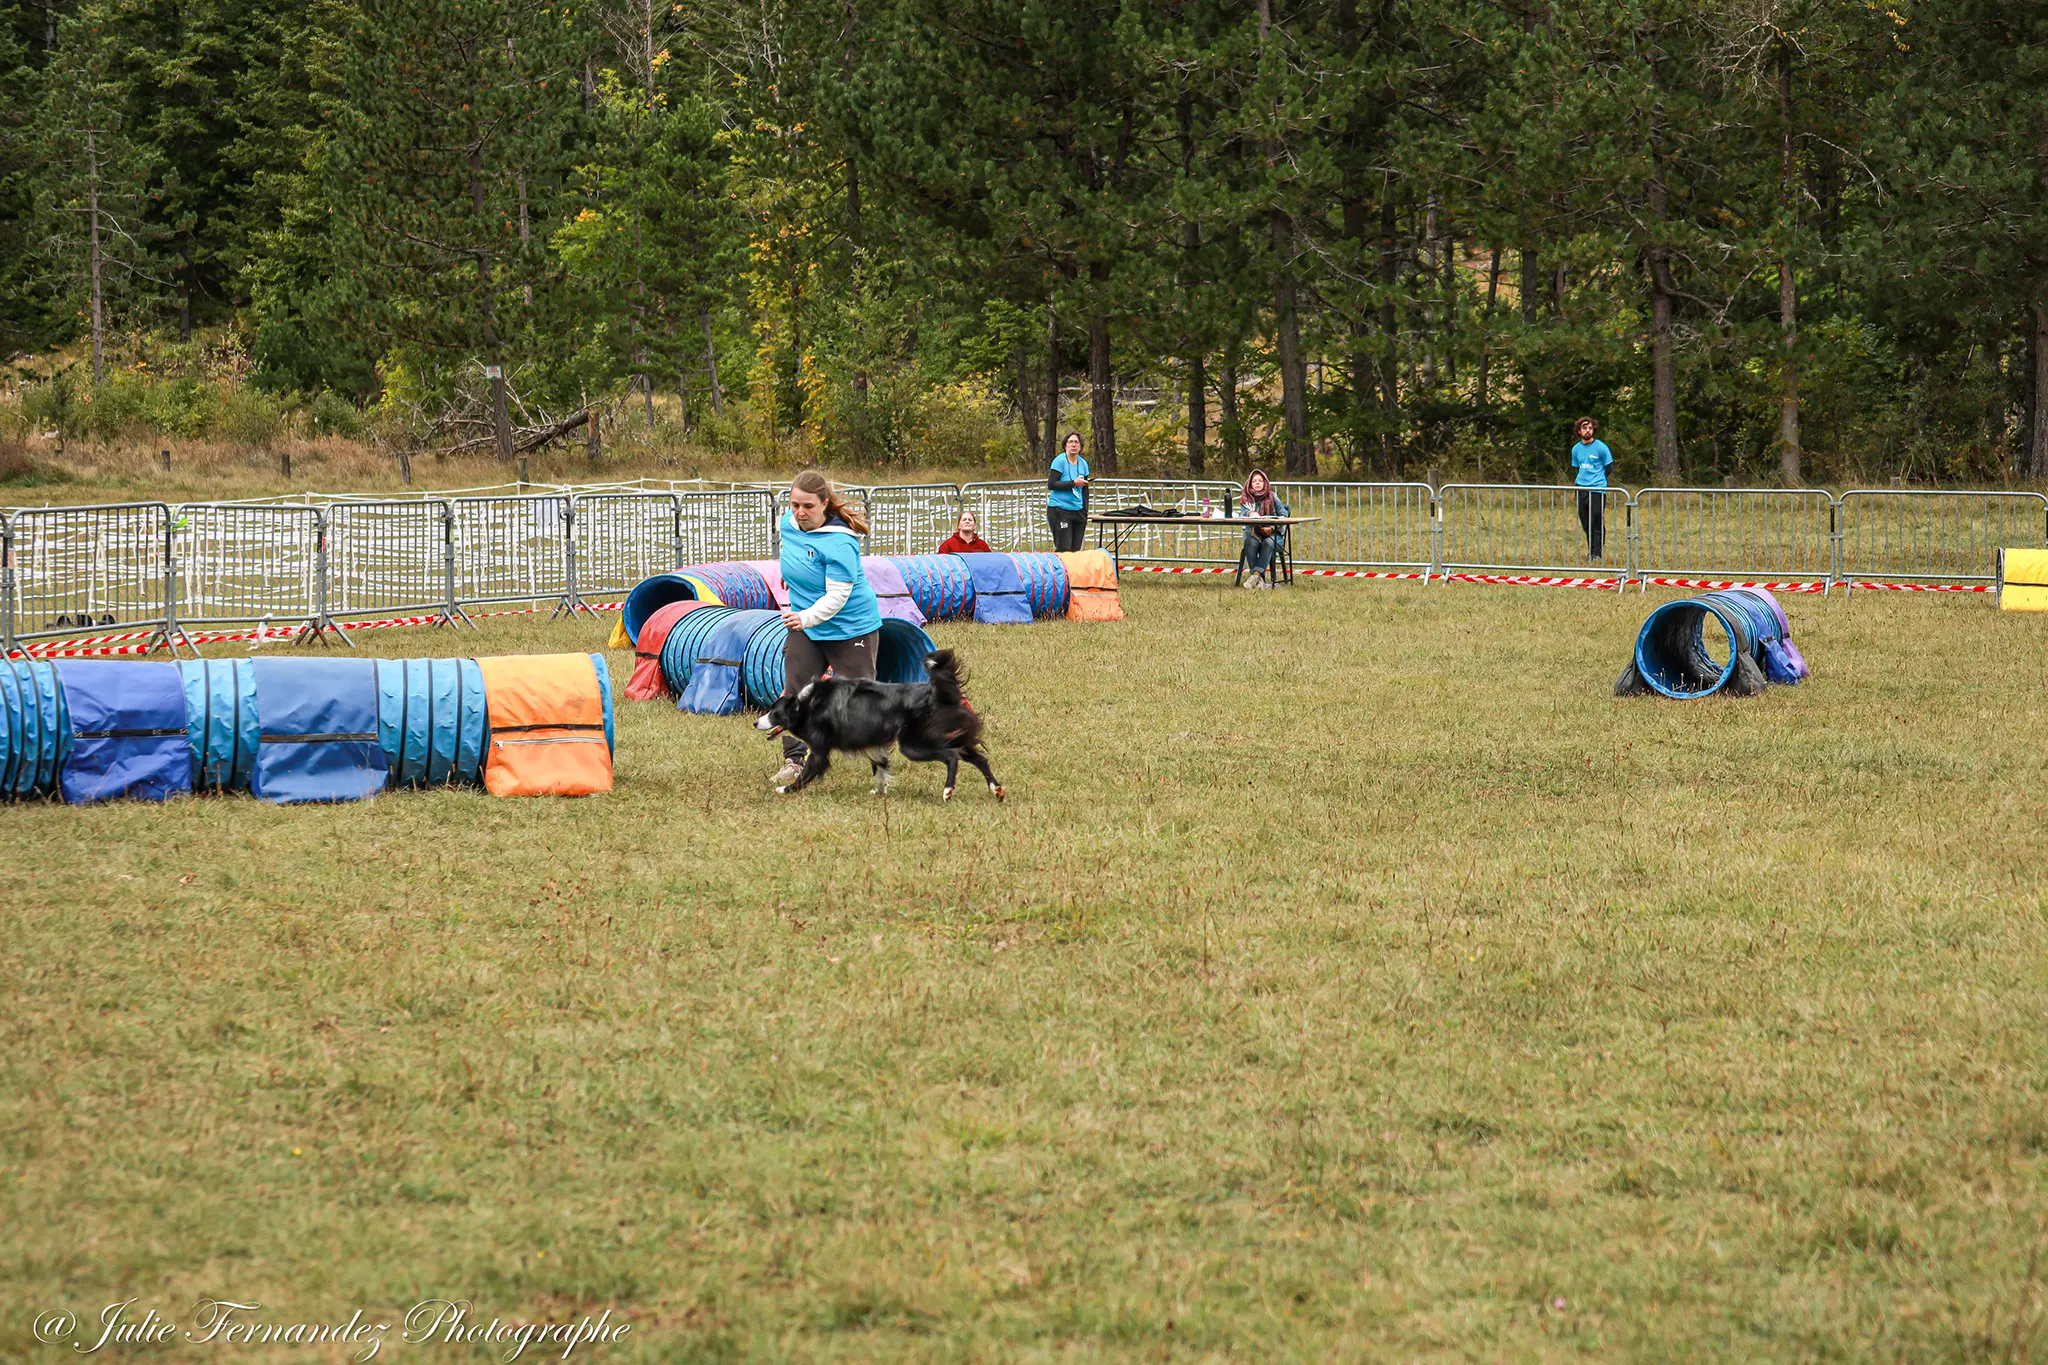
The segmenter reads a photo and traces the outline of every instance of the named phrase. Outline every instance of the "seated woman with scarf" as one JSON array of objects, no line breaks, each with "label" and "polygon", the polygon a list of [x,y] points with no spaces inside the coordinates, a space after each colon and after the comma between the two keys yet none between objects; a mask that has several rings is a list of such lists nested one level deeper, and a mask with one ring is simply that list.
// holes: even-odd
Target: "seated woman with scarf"
[{"label": "seated woman with scarf", "polygon": [[[1241,561],[1246,571],[1242,586],[1248,588],[1271,588],[1270,571],[1285,534],[1285,527],[1252,526],[1245,529]],[[1275,495],[1265,470],[1254,468],[1243,485],[1240,516],[1248,517],[1286,516],[1288,508]]]}]

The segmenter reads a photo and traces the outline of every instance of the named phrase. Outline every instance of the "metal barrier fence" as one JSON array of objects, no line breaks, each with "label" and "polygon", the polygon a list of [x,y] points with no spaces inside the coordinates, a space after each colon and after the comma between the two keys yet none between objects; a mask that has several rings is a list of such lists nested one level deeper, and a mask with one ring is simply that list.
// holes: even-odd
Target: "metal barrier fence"
[{"label": "metal barrier fence", "polygon": [[1631,517],[1633,532],[1632,568],[1636,576],[1728,577],[1737,575],[1832,582],[1835,574],[1834,498],[1823,490],[1648,488],[1634,495]]},{"label": "metal barrier fence", "polygon": [[2032,492],[1933,492],[1898,490],[1851,490],[1836,502],[1839,532],[1837,580],[1971,582],[1994,581],[1999,547],[2040,547],[2048,533],[2048,498]]},{"label": "metal barrier fence", "polygon": [[1635,503],[1626,490],[1524,485],[1445,485],[1437,495],[1438,571],[1616,577],[1618,587],[1630,578],[1634,532],[1631,514]]},{"label": "metal barrier fence", "polygon": [[[772,558],[785,488],[643,482],[466,495],[170,505],[154,502],[0,511],[0,645],[103,633],[151,647],[185,643],[182,624],[289,623],[316,635],[340,618],[421,615],[438,623],[466,621],[465,605],[524,602],[574,611],[624,592],[643,577],[691,563]],[[1437,578],[1459,572],[1591,576],[1624,584],[1683,578],[1801,580],[1830,588],[1862,582],[1991,583],[2002,546],[2048,547],[2048,498],[2036,492],[1668,488],[1584,490],[1561,486],[1285,481],[1274,486],[1294,514],[1315,519],[1291,530],[1295,562],[1305,567],[1406,569]],[[961,509],[976,512],[984,538],[1003,550],[1049,549],[1045,482],[1029,480],[843,488],[871,519],[870,553],[929,553],[951,532]],[[1190,516],[1187,525],[1127,529],[1125,557],[1138,563],[1232,565],[1243,541],[1240,525]],[[1091,511],[1143,504],[1194,512],[1236,498],[1237,485],[1220,481],[1099,478],[1091,485]]]},{"label": "metal barrier fence", "polygon": [[194,504],[180,507],[171,522],[171,556],[178,569],[178,618],[188,626],[260,622],[320,628],[326,621],[324,559],[328,520],[321,510],[307,506],[257,506],[238,504]]}]

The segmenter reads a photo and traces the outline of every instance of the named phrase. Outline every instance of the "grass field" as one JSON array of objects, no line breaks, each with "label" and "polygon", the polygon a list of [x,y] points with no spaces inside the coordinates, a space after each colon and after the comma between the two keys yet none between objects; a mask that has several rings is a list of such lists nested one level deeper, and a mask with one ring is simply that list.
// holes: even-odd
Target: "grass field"
[{"label": "grass field", "polygon": [[[800,799],[771,795],[772,745],[741,722],[625,705],[615,794],[585,801],[492,801],[473,793],[394,794],[358,807],[276,809],[242,798],[0,813],[0,1358],[57,1358],[30,1335],[34,1313],[134,1298],[182,1321],[200,1296],[259,1303],[273,1322],[327,1321],[445,1296],[512,1319],[558,1319],[613,1306],[634,1328],[592,1360],[2023,1360],[2042,1353],[2048,1189],[2048,928],[2043,889],[2044,624],[1971,597],[1788,598],[1812,684],[1694,705],[1610,698],[1646,599],[1588,592],[1318,583],[1262,595],[1188,581],[1132,585],[1122,626],[936,627],[970,661],[1007,805],[968,784],[942,808],[935,769],[917,768],[882,802],[849,765]],[[364,649],[399,654],[595,648],[596,627],[494,621],[482,636],[366,631]],[[127,1357],[342,1360],[343,1348],[165,1347]],[[500,1348],[400,1345],[378,1358],[502,1359]]]}]

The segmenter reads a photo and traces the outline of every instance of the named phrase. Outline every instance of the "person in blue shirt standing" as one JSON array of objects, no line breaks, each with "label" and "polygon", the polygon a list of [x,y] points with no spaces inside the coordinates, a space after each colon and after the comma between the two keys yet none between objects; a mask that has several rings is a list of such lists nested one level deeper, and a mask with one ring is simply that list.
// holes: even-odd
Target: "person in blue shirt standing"
[{"label": "person in blue shirt standing", "polygon": [[1082,453],[1083,443],[1079,432],[1070,432],[1065,439],[1063,452],[1052,461],[1047,486],[1049,491],[1047,515],[1056,551],[1078,551],[1082,549],[1086,523],[1086,506],[1090,467]]},{"label": "person in blue shirt standing", "polygon": [[[790,510],[780,519],[780,570],[790,598],[781,618],[790,630],[784,646],[785,698],[822,676],[828,665],[836,678],[874,680],[876,673],[881,616],[878,601],[861,565],[861,539],[870,529],[862,515],[837,498],[833,485],[822,473],[814,470],[798,474],[791,485]],[[799,776],[808,750],[794,734],[783,734],[784,765],[774,778],[777,787],[787,786]]]},{"label": "person in blue shirt standing", "polygon": [[1604,550],[1604,490],[1607,486],[1607,471],[1614,458],[1607,445],[1596,437],[1596,424],[1591,417],[1582,417],[1575,425],[1577,443],[1572,447],[1570,458],[1575,471],[1578,517],[1586,536],[1591,560],[1601,561]]}]

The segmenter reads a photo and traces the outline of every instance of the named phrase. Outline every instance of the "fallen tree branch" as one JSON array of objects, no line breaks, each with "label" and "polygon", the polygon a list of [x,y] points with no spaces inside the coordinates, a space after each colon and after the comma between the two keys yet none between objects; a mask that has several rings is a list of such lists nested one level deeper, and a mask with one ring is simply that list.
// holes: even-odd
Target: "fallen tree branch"
[{"label": "fallen tree branch", "polygon": [[[591,420],[592,414],[590,408],[584,408],[557,421],[542,426],[517,430],[514,434],[513,451],[515,455],[532,451],[550,443]],[[495,434],[470,439],[448,447],[426,452],[438,457],[445,457],[495,445]]]}]

